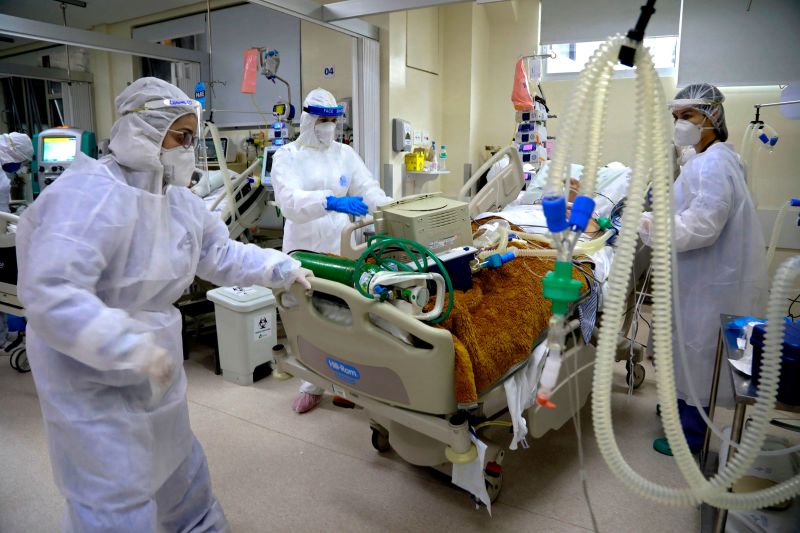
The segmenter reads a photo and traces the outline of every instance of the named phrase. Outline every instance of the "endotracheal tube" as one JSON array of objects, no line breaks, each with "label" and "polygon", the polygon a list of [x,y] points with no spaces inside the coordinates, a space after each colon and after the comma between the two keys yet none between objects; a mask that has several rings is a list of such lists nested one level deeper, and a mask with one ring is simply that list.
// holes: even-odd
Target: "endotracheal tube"
[{"label": "endotracheal tube", "polygon": [[[672,354],[672,293],[674,253],[672,245],[672,206],[671,130],[663,90],[650,54],[643,46],[618,35],[601,45],[590,60],[580,78],[571,105],[563,118],[561,140],[555,149],[543,200],[550,238],[556,251],[555,269],[544,279],[544,294],[554,302],[548,337],[548,355],[540,381],[537,401],[542,405],[551,405],[549,397],[556,383],[566,336],[565,327],[570,305],[579,298],[581,284],[572,278],[572,259],[576,243],[594,208],[594,186],[601,153],[607,94],[614,67],[622,44],[636,48],[636,91],[635,136],[637,140],[632,174],[609,280],[609,294],[605,301],[597,348],[592,399],[593,422],[599,449],[612,472],[634,491],[650,499],[671,505],[694,505],[705,502],[719,508],[748,509],[770,506],[789,499],[800,492],[800,474],[768,489],[747,493],[733,493],[727,491],[750,467],[761,449],[776,401],[784,325],[783,304],[800,272],[800,257],[790,258],[778,270],[770,294],[766,340],[757,399],[752,418],[732,459],[712,478],[707,480],[696,463],[683,434],[678,413],[672,357],[685,357],[685,353]],[[613,433],[611,410],[611,392],[618,334],[622,327],[638,232],[648,180],[652,180],[654,229],[652,246],[654,338],[654,350],[658,370],[656,378],[664,428],[678,466],[689,487],[681,489],[663,486],[643,478],[624,460]],[[584,162],[585,166],[578,195],[567,217],[567,164]],[[586,149],[582,157],[571,152],[573,141]],[[578,126],[588,125],[588,131],[582,132]],[[678,327],[678,347],[682,335]]]}]

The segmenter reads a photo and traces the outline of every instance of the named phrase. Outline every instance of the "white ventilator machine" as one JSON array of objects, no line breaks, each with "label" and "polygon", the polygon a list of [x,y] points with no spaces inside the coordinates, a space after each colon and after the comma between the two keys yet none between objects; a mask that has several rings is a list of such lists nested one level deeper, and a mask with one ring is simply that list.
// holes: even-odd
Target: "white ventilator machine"
[{"label": "white ventilator machine", "polygon": [[77,128],[52,128],[40,132],[36,137],[37,178],[40,191],[49,185],[69,167],[80,152],[84,152],[93,157],[97,157],[97,149],[94,139],[94,134]]},{"label": "white ventilator machine", "polygon": [[[638,144],[615,259],[611,272],[610,290],[599,335],[593,385],[592,416],[598,446],[611,471],[631,489],[649,499],[671,505],[696,505],[703,502],[722,509],[752,509],[770,506],[789,499],[800,493],[800,474],[768,489],[745,493],[728,492],[733,484],[744,475],[761,451],[776,401],[784,326],[785,302],[800,273],[800,256],[793,257],[780,265],[773,282],[768,306],[766,343],[755,411],[738,447],[725,436],[704,416],[712,429],[723,441],[737,447],[737,451],[712,479],[706,479],[692,455],[680,425],[672,360],[678,356],[689,374],[685,353],[672,354],[672,331],[673,311],[672,288],[674,253],[671,236],[672,206],[671,131],[663,90],[649,52],[641,43],[644,29],[642,19],[627,37],[617,35],[600,46],[581,75],[572,102],[564,116],[562,141],[555,149],[544,199],[549,203],[548,223],[559,260],[571,266],[576,222],[572,215],[568,221],[563,208],[568,187],[567,163],[578,162],[586,165],[578,194],[589,202],[593,194],[606,121],[606,101],[615,63],[626,54],[637,72],[637,98],[636,137]],[[656,375],[662,422],[676,461],[689,488],[667,487],[644,478],[629,465],[619,449],[612,426],[611,399],[613,367],[618,336],[625,312],[626,295],[637,239],[638,222],[643,211],[647,181],[650,177],[652,182],[655,231],[652,249],[654,350],[659,371]],[[548,336],[548,357],[540,386],[540,403],[546,402],[550,378],[560,365],[560,355],[566,336],[565,316],[554,312]],[[584,139],[580,132],[588,126],[588,138],[583,155],[573,151],[572,139]],[[647,19],[653,11],[652,0],[642,10]],[[676,322],[681,347],[680,321]],[[572,213],[580,203],[577,198]]]}]

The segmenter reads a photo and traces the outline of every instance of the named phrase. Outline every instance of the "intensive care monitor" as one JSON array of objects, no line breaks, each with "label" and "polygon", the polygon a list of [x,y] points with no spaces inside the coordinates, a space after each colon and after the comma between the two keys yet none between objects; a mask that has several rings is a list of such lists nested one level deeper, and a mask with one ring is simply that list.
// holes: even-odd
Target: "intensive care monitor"
[{"label": "intensive care monitor", "polygon": [[[230,142],[230,139],[226,137],[221,137],[220,140],[224,160],[228,163],[236,162],[237,151],[234,143]],[[220,157],[216,149],[212,138],[211,137],[205,139],[206,160],[209,165],[218,165]]]},{"label": "intensive care monitor", "polygon": [[[49,185],[69,167],[80,152],[84,151],[87,136],[84,130],[72,128],[51,128],[43,131],[37,135],[36,150],[38,177],[40,189]],[[94,154],[96,156],[96,146]]]},{"label": "intensive care monitor", "polygon": [[74,136],[67,137],[55,136],[42,137],[42,144],[43,148],[41,161],[45,164],[62,163],[71,163],[75,158],[78,151],[78,138]]},{"label": "intensive care monitor", "polygon": [[261,183],[264,187],[270,188],[272,187],[271,178],[271,170],[273,162],[273,157],[279,146],[269,146],[265,148],[262,162]]}]

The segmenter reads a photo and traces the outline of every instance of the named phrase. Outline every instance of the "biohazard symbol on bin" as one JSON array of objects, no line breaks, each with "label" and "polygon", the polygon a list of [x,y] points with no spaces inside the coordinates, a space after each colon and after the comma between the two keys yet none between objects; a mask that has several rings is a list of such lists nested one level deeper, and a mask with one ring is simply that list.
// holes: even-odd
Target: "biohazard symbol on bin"
[{"label": "biohazard symbol on bin", "polygon": [[259,329],[263,329],[262,330],[267,328],[268,322],[267,317],[264,316],[260,318],[259,321],[258,326],[259,324]]}]

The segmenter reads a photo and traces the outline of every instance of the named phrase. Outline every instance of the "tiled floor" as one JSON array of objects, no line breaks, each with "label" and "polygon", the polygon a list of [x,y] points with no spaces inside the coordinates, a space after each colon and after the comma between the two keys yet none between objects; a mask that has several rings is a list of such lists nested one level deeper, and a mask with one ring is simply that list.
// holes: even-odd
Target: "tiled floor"
[{"label": "tiled floor", "polygon": [[[392,452],[380,455],[371,447],[369,426],[362,411],[336,408],[327,397],[319,409],[301,416],[291,412],[289,404],[297,389],[298,380],[278,381],[270,377],[248,388],[229,383],[211,373],[208,352],[197,352],[185,365],[189,378],[189,402],[193,427],[208,456],[214,488],[235,531],[461,531],[484,530],[513,531],[590,531],[590,516],[581,489],[575,432],[571,423],[532,442],[530,449],[507,453],[504,465],[504,488],[491,514],[474,508],[466,494],[453,487],[445,476],[429,469],[411,466]],[[59,530],[64,504],[52,481],[39,408],[31,376],[16,374],[0,359],[0,470],[0,532],[50,532]],[[597,449],[592,432],[589,404],[582,411],[585,466],[591,500],[601,531],[689,532],[698,530],[699,510],[692,508],[677,509],[654,504],[633,494],[610,474]],[[618,441],[630,463],[650,479],[677,486],[681,477],[670,459],[652,452],[651,441],[661,433],[655,413],[655,385],[649,379],[631,398],[626,395],[623,364],[618,364],[618,384],[614,394],[614,417]]]}]

